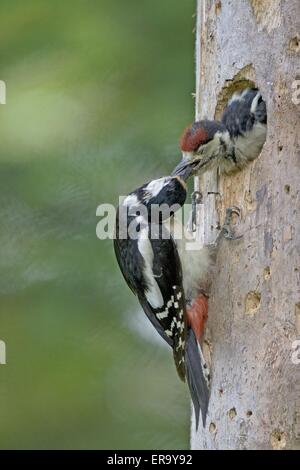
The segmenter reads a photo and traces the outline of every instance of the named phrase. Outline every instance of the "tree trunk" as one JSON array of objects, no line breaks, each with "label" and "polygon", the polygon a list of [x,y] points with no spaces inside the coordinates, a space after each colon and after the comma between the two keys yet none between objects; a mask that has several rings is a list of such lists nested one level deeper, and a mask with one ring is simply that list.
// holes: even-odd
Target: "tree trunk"
[{"label": "tree trunk", "polygon": [[217,266],[209,302],[209,313],[204,342],[204,352],[211,365],[212,384],[208,418],[205,430],[200,426],[196,434],[193,419],[191,444],[193,449],[300,449],[300,365],[296,353],[300,332],[300,166],[299,139],[300,84],[299,61],[299,30],[300,0],[198,0],[196,59],[197,76],[196,103],[196,118],[219,118],[228,99],[236,90],[255,85],[259,88],[267,104],[268,116],[268,134],[267,141],[259,158],[237,174],[225,177],[211,172],[195,180],[196,189],[201,188],[204,197],[198,213],[198,239],[205,243],[213,241],[217,236],[219,223],[223,221],[226,206],[236,205],[241,208],[241,217],[237,224],[237,231],[244,235],[240,241],[222,241],[217,260]]}]

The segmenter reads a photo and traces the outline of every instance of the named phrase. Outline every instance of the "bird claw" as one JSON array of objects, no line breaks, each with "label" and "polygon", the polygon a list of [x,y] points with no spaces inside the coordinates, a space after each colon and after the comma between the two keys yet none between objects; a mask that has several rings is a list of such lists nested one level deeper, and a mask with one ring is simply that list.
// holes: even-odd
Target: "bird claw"
[{"label": "bird claw", "polygon": [[238,206],[232,206],[227,208],[226,207],[226,211],[224,223],[221,229],[221,233],[224,237],[225,238],[231,240],[238,240],[242,238],[244,237],[242,235],[238,236],[235,236],[234,232],[230,226],[231,224],[232,215],[235,214],[240,218],[241,212]]}]

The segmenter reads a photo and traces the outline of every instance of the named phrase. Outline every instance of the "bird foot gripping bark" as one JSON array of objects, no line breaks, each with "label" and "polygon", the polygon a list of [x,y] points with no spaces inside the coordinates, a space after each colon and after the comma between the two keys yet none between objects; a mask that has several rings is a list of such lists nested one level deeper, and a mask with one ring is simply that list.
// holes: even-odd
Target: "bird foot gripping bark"
[{"label": "bird foot gripping bark", "polygon": [[240,217],[241,213],[240,208],[236,206],[233,206],[226,208],[226,211],[224,223],[217,238],[216,243],[217,244],[222,237],[233,241],[236,240],[243,238],[243,235],[240,235],[236,236],[231,226],[232,218],[233,213],[239,217]]}]

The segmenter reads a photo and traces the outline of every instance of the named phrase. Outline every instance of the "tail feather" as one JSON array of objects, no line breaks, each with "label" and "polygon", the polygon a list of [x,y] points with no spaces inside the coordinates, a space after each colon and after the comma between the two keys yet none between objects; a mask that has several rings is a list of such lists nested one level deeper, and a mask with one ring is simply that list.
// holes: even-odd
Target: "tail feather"
[{"label": "tail feather", "polygon": [[205,427],[209,398],[209,392],[207,376],[204,372],[204,362],[202,354],[200,355],[196,338],[192,329],[189,329],[187,335],[185,356],[186,366],[186,376],[195,412],[196,424],[196,429],[198,429],[200,413],[200,409],[204,428]]}]

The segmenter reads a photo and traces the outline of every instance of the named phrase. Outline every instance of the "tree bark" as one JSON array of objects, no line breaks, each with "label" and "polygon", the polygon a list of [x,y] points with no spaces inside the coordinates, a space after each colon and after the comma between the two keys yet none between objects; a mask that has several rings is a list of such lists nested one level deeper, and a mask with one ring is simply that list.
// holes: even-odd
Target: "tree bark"
[{"label": "tree bark", "polygon": [[300,449],[300,364],[295,359],[296,341],[300,339],[300,181],[299,116],[300,106],[299,34],[300,0],[198,0],[196,59],[196,118],[219,118],[228,99],[236,90],[255,85],[259,88],[267,104],[268,116],[268,136],[261,155],[245,169],[232,176],[222,176],[211,172],[195,180],[195,187],[203,192],[203,205],[199,208],[197,238],[204,243],[210,243],[217,237],[219,224],[223,221],[226,206],[236,205],[241,208],[241,217],[237,224],[237,230],[244,235],[240,242],[223,240],[217,257],[217,266],[209,301],[209,313],[204,342],[204,353],[211,365],[212,383],[208,417],[205,429],[201,428],[196,432],[193,418],[191,443],[192,449]]}]

